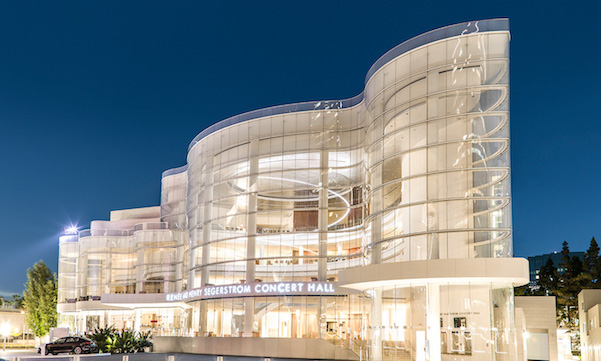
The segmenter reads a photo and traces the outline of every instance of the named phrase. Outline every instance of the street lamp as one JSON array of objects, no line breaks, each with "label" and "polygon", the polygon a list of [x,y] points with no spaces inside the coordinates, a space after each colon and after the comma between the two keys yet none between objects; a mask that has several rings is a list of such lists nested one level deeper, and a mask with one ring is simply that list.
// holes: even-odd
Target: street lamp
[{"label": "street lamp", "polygon": [[0,332],[4,338],[3,352],[4,351],[6,351],[6,340],[9,335],[11,330],[10,325],[11,324],[5,323],[4,323],[0,329]]},{"label": "street lamp", "polygon": [[64,232],[64,234],[69,235],[76,235],[78,232],[78,227],[74,225],[69,225],[71,226],[65,227]]},{"label": "street lamp", "polygon": [[22,333],[23,343],[27,348],[27,342],[25,340],[25,328],[26,320],[25,311],[21,311],[21,314],[23,314],[23,318]]}]

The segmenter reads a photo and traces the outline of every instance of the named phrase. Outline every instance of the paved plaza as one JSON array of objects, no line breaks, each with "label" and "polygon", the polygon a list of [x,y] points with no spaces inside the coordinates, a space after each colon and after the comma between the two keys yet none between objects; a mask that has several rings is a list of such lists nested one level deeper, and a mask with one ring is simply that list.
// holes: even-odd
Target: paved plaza
[{"label": "paved plaza", "polygon": [[[211,355],[204,355],[180,353],[139,353],[123,355],[124,354],[102,354],[80,355],[79,356],[66,354],[51,356],[52,355],[44,356],[38,354],[36,349],[30,349],[28,350],[13,350],[2,352],[0,350],[0,360],[15,361],[33,361],[37,360],[58,361],[77,361],[77,357],[82,361],[124,361],[124,356],[128,357],[128,361],[170,361],[168,356],[174,356],[174,361],[220,361],[219,356]],[[265,358],[244,357],[234,356],[223,356],[222,361],[264,361]],[[304,361],[299,359],[267,358],[271,361]]]}]

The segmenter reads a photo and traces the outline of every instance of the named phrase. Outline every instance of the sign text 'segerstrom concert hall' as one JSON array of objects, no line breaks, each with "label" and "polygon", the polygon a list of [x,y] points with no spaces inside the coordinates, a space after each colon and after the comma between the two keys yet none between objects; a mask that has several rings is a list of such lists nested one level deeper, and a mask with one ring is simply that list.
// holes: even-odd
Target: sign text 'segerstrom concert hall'
[{"label": "sign text 'segerstrom concert hall'", "polygon": [[227,295],[245,296],[268,295],[293,295],[314,294],[320,295],[325,294],[335,294],[334,283],[330,282],[278,282],[276,283],[257,283],[253,285],[245,284],[218,286],[208,286],[188,291],[183,291],[175,293],[166,293],[165,298],[166,302],[177,301],[184,301],[194,299],[212,298]]},{"label": "sign text 'segerstrom concert hall'", "polygon": [[199,133],[189,145],[186,165],[162,173],[160,206],[112,211],[109,221],[92,221],[90,229],[60,237],[58,326],[70,327],[72,333],[82,333],[105,325],[153,332],[156,350],[195,352],[203,354],[350,360],[516,360],[513,286],[528,283],[528,262],[512,255],[509,131],[509,20],[493,19],[452,25],[417,36],[386,52],[367,72],[364,91],[350,99],[290,104],[252,111],[218,122]]}]

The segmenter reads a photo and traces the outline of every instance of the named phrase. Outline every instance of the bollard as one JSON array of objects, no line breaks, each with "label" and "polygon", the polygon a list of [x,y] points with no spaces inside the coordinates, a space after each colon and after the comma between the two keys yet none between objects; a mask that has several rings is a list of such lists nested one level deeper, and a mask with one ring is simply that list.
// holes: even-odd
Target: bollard
[{"label": "bollard", "polygon": [[74,355],[73,360],[74,361],[80,361],[80,356],[78,355]]},{"label": "bollard", "polygon": [[271,361],[271,359],[269,358],[264,358],[264,361]]},{"label": "bollard", "polygon": [[216,356],[216,361],[223,361],[223,356]]},{"label": "bollard", "polygon": [[168,361],[175,361],[175,356],[173,355],[169,355],[168,357]]},{"label": "bollard", "polygon": [[127,355],[123,355],[122,360],[123,361],[129,361],[129,356]]}]

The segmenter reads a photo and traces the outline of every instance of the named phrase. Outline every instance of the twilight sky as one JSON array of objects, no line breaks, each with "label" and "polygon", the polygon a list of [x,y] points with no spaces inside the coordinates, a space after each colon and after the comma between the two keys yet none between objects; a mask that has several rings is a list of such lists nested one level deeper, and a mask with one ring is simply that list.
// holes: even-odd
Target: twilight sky
[{"label": "twilight sky", "polygon": [[592,236],[601,237],[601,117],[598,109],[601,102],[601,31],[598,26],[599,9],[585,2],[487,1],[215,1],[15,1],[0,1],[0,274],[0,295],[22,292],[27,268],[42,258],[56,273],[59,233],[71,222],[88,229],[90,220],[107,219],[110,210],[159,204],[161,171],[185,164],[188,144],[204,128],[227,117],[258,108],[301,101],[351,98],[362,91],[367,70],[386,51],[415,35],[456,22],[509,16],[512,35],[510,95],[511,109],[513,218],[515,255],[526,256],[559,250],[566,239],[574,250],[585,250]]}]

